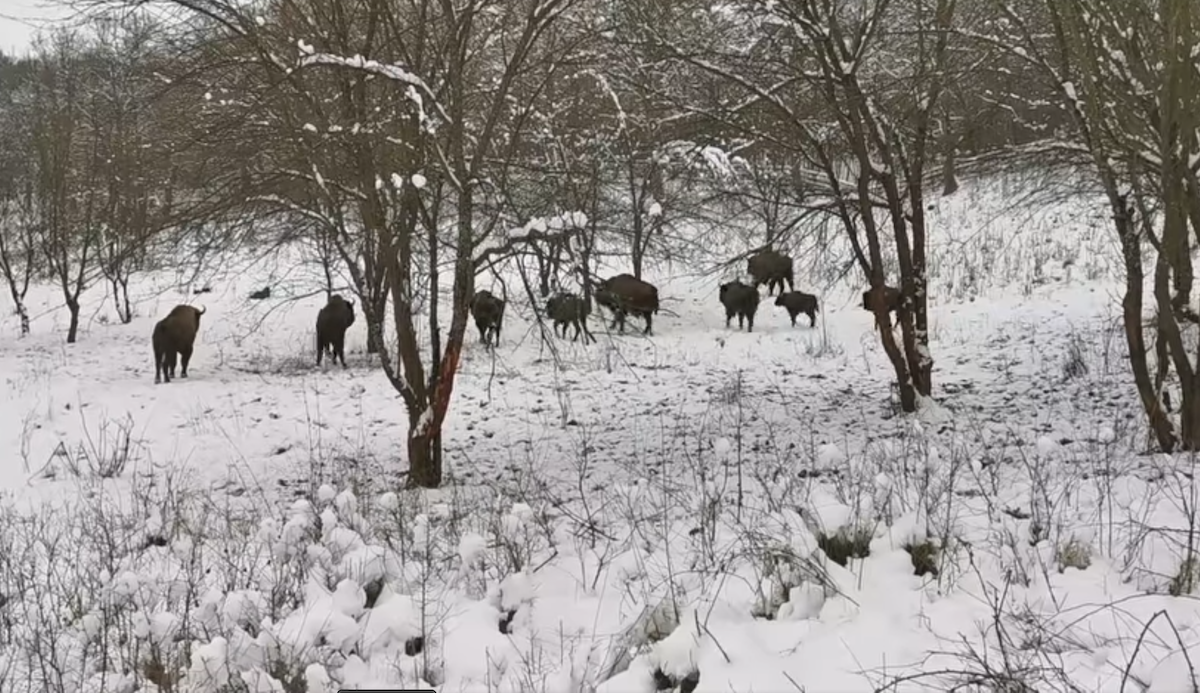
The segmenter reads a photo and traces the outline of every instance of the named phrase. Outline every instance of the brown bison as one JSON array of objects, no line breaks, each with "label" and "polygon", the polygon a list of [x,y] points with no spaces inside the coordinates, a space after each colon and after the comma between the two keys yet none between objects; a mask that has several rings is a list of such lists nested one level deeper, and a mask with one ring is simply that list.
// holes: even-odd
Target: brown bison
[{"label": "brown bison", "polygon": [[590,306],[585,299],[572,293],[560,292],[551,297],[546,304],[546,315],[552,320],[554,332],[557,336],[561,326],[561,337],[565,338],[569,326],[573,325],[576,329],[571,341],[577,341],[582,333],[587,341],[595,341],[595,337],[591,334],[586,322],[590,312]]},{"label": "brown bison", "polygon": [[796,326],[796,320],[799,314],[806,314],[810,319],[810,327],[815,327],[816,314],[819,310],[818,297],[801,291],[793,291],[785,293],[781,293],[775,301],[775,305],[784,307],[789,315],[792,326]]},{"label": "brown bison", "polygon": [[480,332],[481,340],[486,344],[496,345],[499,341],[505,307],[505,301],[486,290],[482,290],[475,293],[470,304],[470,311]]},{"label": "brown bison", "polygon": [[730,326],[731,319],[736,315],[739,321],[739,329],[745,325],[748,332],[752,332],[755,315],[760,301],[760,296],[757,288],[737,280],[720,285],[719,290],[719,299],[725,308],[726,316],[726,328]]},{"label": "brown bison", "polygon": [[347,367],[344,354],[345,333],[355,322],[354,302],[345,300],[340,294],[332,294],[326,305],[318,313],[316,323],[316,333],[317,365],[321,366],[324,355],[330,355],[332,362],[336,364],[340,360],[343,367]]},{"label": "brown bison", "polygon": [[749,258],[747,265],[747,272],[753,279],[754,289],[765,283],[768,289],[768,296],[772,295],[777,285],[782,294],[785,280],[789,289],[794,291],[794,263],[791,257],[772,250],[765,250]]},{"label": "brown bison", "polygon": [[155,363],[155,383],[169,382],[175,374],[177,354],[181,359],[180,378],[187,378],[189,364],[193,351],[194,341],[200,325],[200,318],[207,311],[187,305],[177,305],[169,314],[155,325],[152,336],[152,341]]},{"label": "brown bison", "polygon": [[609,309],[615,316],[609,328],[619,325],[620,331],[625,332],[625,322],[627,314],[639,315],[644,318],[646,325],[643,334],[650,334],[652,327],[652,316],[659,311],[660,306],[657,287],[629,274],[620,274],[602,281],[598,284],[595,294],[597,303]]},{"label": "brown bison", "polygon": [[[899,289],[894,287],[885,285],[882,289],[882,298],[887,312],[898,312],[902,303],[902,295]],[[869,312],[874,312],[874,307],[872,299],[875,289],[869,289],[863,292],[863,309]]]}]

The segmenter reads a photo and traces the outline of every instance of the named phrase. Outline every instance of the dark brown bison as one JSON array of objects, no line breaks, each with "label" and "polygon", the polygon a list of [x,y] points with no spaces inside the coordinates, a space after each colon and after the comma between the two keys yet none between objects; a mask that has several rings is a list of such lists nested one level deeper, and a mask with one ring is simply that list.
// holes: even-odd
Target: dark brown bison
[{"label": "dark brown bison", "polygon": [[343,367],[347,368],[344,353],[345,332],[355,323],[354,301],[348,301],[338,294],[332,294],[326,305],[318,313],[316,323],[317,366],[321,366],[324,355],[329,354],[334,364],[340,360]]},{"label": "dark brown bison", "polygon": [[[902,296],[900,290],[894,287],[885,285],[882,289],[882,295],[886,311],[891,312],[896,312],[900,309]],[[869,289],[863,292],[863,309],[869,312],[874,312],[874,308],[872,300],[874,289]]]},{"label": "dark brown bison", "polygon": [[768,296],[772,295],[777,285],[782,294],[785,281],[789,289],[794,291],[794,263],[791,257],[773,250],[765,250],[749,258],[747,265],[747,273],[752,277],[754,289],[763,284],[767,284]]},{"label": "dark brown bison", "polygon": [[792,326],[796,326],[796,320],[799,314],[806,314],[810,319],[810,327],[815,327],[816,314],[819,310],[818,297],[801,291],[792,291],[779,294],[775,302],[775,306],[784,306],[789,315]]},{"label": "dark brown bison", "polygon": [[737,280],[720,285],[719,290],[719,299],[725,308],[726,318],[726,328],[730,326],[731,319],[736,315],[739,322],[739,328],[746,327],[748,332],[752,332],[755,315],[760,301],[760,296],[757,288]]},{"label": "dark brown bison", "polygon": [[482,290],[475,293],[470,304],[470,309],[480,333],[481,339],[485,344],[496,345],[499,341],[505,307],[505,301],[486,290]]},{"label": "dark brown bison", "polygon": [[585,299],[572,293],[560,292],[551,297],[546,304],[546,315],[552,320],[554,332],[557,336],[561,326],[561,336],[565,338],[569,326],[573,325],[576,329],[571,341],[577,341],[582,333],[586,341],[596,341],[587,326],[586,322],[590,312],[590,306]]},{"label": "dark brown bison", "polygon": [[152,343],[155,361],[155,383],[169,382],[175,374],[177,354],[180,358],[180,378],[187,378],[189,364],[193,351],[194,341],[200,325],[200,318],[207,310],[187,305],[177,305],[169,314],[155,325],[152,336]]},{"label": "dark brown bison", "polygon": [[660,306],[657,287],[629,274],[621,274],[604,280],[598,284],[595,292],[596,302],[610,310],[614,317],[610,327],[619,325],[620,332],[624,332],[627,314],[639,315],[644,318],[646,325],[643,334],[650,334],[652,327],[652,316],[659,311]]}]

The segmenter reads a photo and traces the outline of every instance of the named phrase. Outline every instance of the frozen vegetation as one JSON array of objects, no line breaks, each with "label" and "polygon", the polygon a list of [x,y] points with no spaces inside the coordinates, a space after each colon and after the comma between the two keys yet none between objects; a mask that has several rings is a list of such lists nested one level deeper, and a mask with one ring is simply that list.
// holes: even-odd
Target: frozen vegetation
[{"label": "frozen vegetation", "polygon": [[[406,418],[400,401],[367,351],[362,320],[348,332],[349,369],[315,366],[313,322],[324,295],[295,300],[321,285],[304,250],[228,253],[205,265],[194,283],[169,270],[134,277],[134,320],[121,325],[102,286],[83,294],[81,340],[66,345],[60,292],[42,284],[31,289],[32,334],[22,339],[11,311],[0,317],[4,502],[0,525],[0,690],[16,693],[331,692],[340,687],[435,687],[438,691],[647,693],[669,687],[696,691],[1188,691],[1196,685],[1193,659],[1200,648],[1200,497],[1193,456],[1151,454],[1118,323],[1119,253],[1095,198],[1023,206],[1014,182],[974,180],[931,205],[930,286],[936,397],[915,416],[897,414],[888,362],[859,299],[862,283],[797,252],[797,287],[822,296],[817,327],[796,327],[764,296],[753,334],[725,328],[716,285],[742,270],[711,271],[714,264],[747,249],[746,235],[705,236],[708,255],[646,268],[664,301],[652,336],[608,334],[606,316],[591,316],[595,345],[543,339],[526,297],[510,292],[503,337],[492,352],[471,329],[445,431],[448,482],[439,490],[404,490]],[[155,321],[180,302],[207,306],[188,379],[155,386],[149,336]],[[265,284],[276,288],[266,301],[246,298]]]}]

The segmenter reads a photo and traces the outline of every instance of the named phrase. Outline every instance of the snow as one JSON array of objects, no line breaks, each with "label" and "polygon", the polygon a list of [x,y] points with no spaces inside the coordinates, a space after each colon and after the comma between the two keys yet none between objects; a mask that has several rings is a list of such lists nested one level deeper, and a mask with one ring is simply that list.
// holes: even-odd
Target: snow
[{"label": "snow", "polygon": [[[1066,200],[1051,208],[1020,205],[1020,181],[967,181],[955,196],[931,200],[930,287],[935,396],[920,417],[896,416],[888,366],[869,315],[857,307],[858,279],[834,280],[827,259],[798,264],[797,286],[823,296],[817,327],[796,327],[764,296],[753,334],[725,328],[709,264],[748,250],[757,229],[695,237],[706,256],[646,266],[664,301],[652,337],[610,335],[594,317],[595,345],[556,340],[554,357],[539,342],[526,296],[510,289],[502,343],[489,351],[470,333],[444,429],[449,485],[434,492],[402,489],[408,417],[366,346],[365,326],[356,322],[346,337],[350,368],[314,366],[312,322],[323,297],[294,299],[316,289],[319,270],[300,249],[215,260],[199,277],[214,290],[200,297],[170,268],[135,278],[133,324],[119,325],[101,286],[86,295],[80,343],[64,345],[65,313],[52,286],[31,291],[32,336],[17,339],[17,317],[0,314],[2,478],[0,606],[10,633],[1,654],[14,693],[42,691],[38,654],[50,652],[74,690],[153,691],[145,672],[170,666],[186,691],[285,690],[283,676],[315,693],[344,687],[650,692],[660,677],[700,676],[696,691],[875,690],[901,676],[896,691],[941,690],[1006,662],[1032,690],[1120,691],[1125,670],[1140,690],[1183,691],[1192,684],[1184,650],[1200,648],[1200,619],[1185,546],[1196,489],[1189,457],[1144,454],[1146,428],[1124,360],[1119,322],[1120,260],[1101,200]],[[188,378],[154,386],[148,340],[155,320],[180,301],[208,305]],[[509,236],[586,226],[586,216],[570,212],[527,221]],[[132,442],[115,474],[98,474],[115,452],[120,430]],[[937,546],[936,573],[914,574],[921,547]],[[855,541],[865,555],[834,563],[834,541]],[[1087,372],[1067,377],[1064,364],[1079,347]],[[273,285],[272,299],[248,302],[248,292]],[[393,175],[391,185],[425,183]]]}]

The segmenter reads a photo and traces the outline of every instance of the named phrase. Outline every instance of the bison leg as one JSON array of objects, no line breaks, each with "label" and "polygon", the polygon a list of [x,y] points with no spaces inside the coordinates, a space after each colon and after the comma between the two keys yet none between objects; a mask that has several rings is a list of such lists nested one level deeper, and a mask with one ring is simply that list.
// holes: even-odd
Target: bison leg
[{"label": "bison leg", "polygon": [[652,325],[652,313],[648,312],[644,312],[643,316],[646,322],[646,326],[643,333],[647,335],[651,333]]},{"label": "bison leg", "polygon": [[155,384],[158,384],[162,382],[162,377],[164,374],[165,369],[163,367],[163,354],[161,349],[155,348],[154,351],[155,373]]},{"label": "bison leg", "polygon": [[747,313],[746,320],[747,318],[747,332],[753,332],[754,317],[754,313]]},{"label": "bison leg", "polygon": [[163,350],[162,361],[162,374],[164,383],[169,383],[175,372],[175,352],[168,348]]},{"label": "bison leg", "polygon": [[[188,378],[188,366],[194,349],[190,345],[180,349],[180,353],[181,361],[180,378]],[[172,369],[174,368],[174,364],[172,364]]]},{"label": "bison leg", "polygon": [[348,367],[347,366],[344,354],[344,335],[340,337],[335,337],[332,344],[333,350],[333,359],[335,364],[339,359],[344,369]]},{"label": "bison leg", "polygon": [[815,326],[816,315],[815,311],[809,311],[808,315],[810,319],[810,328],[816,327]]},{"label": "bison leg", "polygon": [[735,312],[726,307],[726,321],[725,325],[728,329],[730,326],[731,320]]}]

